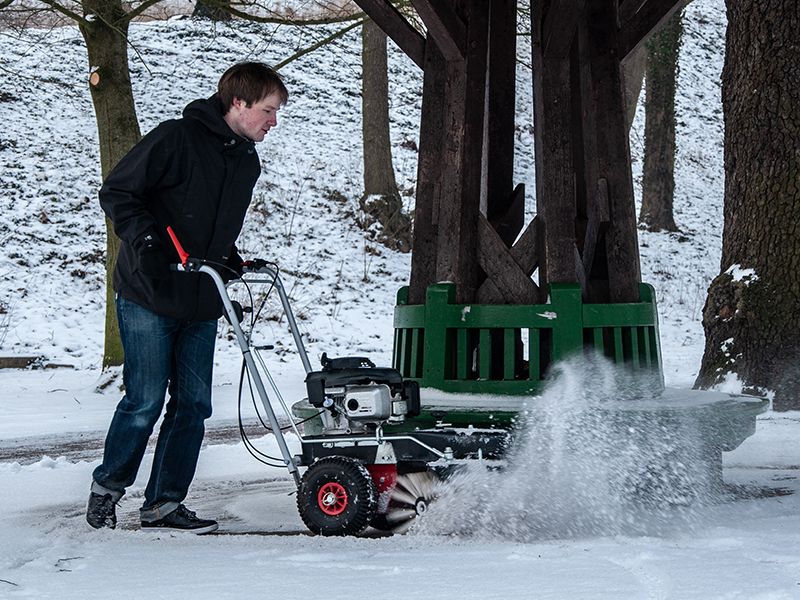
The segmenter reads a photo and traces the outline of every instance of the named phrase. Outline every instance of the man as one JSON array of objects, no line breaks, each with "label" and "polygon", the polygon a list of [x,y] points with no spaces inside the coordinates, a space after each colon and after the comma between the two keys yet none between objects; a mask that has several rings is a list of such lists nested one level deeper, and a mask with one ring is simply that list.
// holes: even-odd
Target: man
[{"label": "man", "polygon": [[140,515],[142,528],[180,530],[203,534],[218,529],[216,521],[199,518],[182,504],[194,474],[204,432],[204,422],[211,414],[211,380],[217,320],[223,311],[213,280],[205,274],[170,271],[170,264],[179,261],[165,228],[171,226],[185,249],[193,257],[206,259],[228,279],[241,273],[242,261],[235,246],[261,166],[254,148],[277,123],[276,114],[289,98],[285,85],[274,71],[262,63],[251,62],[234,65],[223,74],[213,97],[192,102],[183,110],[183,118],[162,123],[140,141],[109,173],[100,191],[100,203],[122,242],[113,278],[117,299],[117,313],[125,358],[123,376],[125,394],[117,407],[106,438],[103,463],[94,470],[86,521],[94,528],[116,527],[115,506],[136,477],[149,438],[163,408],[167,389],[169,396]]}]

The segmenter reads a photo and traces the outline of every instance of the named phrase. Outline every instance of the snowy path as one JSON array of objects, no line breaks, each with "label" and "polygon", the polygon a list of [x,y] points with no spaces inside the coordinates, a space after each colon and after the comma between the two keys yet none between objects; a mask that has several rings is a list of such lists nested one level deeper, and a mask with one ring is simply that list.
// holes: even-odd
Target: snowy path
[{"label": "snowy path", "polygon": [[[199,537],[140,532],[136,522],[144,482],[141,476],[120,505],[120,528],[115,531],[93,531],[84,523],[83,512],[90,475],[99,457],[97,442],[112,409],[114,393],[96,394],[86,387],[87,374],[63,371],[46,380],[39,371],[0,372],[0,447],[7,451],[18,431],[13,415],[25,414],[31,431],[40,431],[24,449],[26,461],[0,460],[0,507],[0,598],[86,598],[101,595],[117,598],[285,598],[329,596],[356,600],[388,595],[406,598],[555,598],[640,599],[743,598],[800,599],[800,494],[776,495],[770,490],[800,491],[800,415],[766,415],[759,421],[756,435],[726,458],[726,481],[740,487],[738,496],[696,512],[689,523],[656,536],[608,535],[556,538],[546,531],[527,532],[524,538],[502,531],[481,534],[431,535],[421,527],[405,536],[334,539],[308,536],[297,514],[291,481],[285,474],[258,464],[235,438],[212,442],[203,449],[197,477],[186,504],[203,514],[220,518],[222,535]],[[51,448],[79,446],[85,440],[93,440],[85,454],[50,455]],[[230,432],[231,413],[222,405],[211,429]],[[269,436],[256,441],[267,450],[274,446]],[[35,442],[42,444],[40,458],[33,460]]]}]

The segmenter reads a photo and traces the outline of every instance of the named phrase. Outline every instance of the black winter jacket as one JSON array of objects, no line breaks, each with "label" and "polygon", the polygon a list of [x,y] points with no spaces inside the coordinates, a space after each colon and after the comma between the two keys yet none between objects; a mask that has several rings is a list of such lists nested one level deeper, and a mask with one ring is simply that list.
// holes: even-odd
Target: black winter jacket
[{"label": "black winter jacket", "polygon": [[166,121],[145,136],[109,173],[99,193],[101,207],[109,218],[122,242],[113,278],[113,285],[118,294],[164,316],[186,321],[214,319],[222,315],[222,305],[210,276],[199,273],[170,272],[167,280],[152,279],[139,270],[137,249],[148,233],[158,238],[171,262],[180,262],[166,229],[170,225],[190,256],[224,264],[236,251],[235,241],[241,230],[254,186],[260,173],[260,164],[253,142],[236,135],[223,119],[221,104],[215,95],[206,100],[195,100],[184,109],[182,119]]}]

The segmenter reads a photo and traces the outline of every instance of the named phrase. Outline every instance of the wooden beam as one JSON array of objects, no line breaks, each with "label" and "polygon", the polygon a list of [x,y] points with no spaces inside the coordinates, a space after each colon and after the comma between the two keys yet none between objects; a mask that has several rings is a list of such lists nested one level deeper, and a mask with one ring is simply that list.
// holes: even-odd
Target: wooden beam
[{"label": "wooden beam", "polygon": [[515,138],[516,90],[516,48],[517,0],[492,0],[490,9],[489,44],[489,78],[486,151],[486,201],[485,214],[507,246],[511,246],[524,224],[524,187],[515,189],[513,183]]},{"label": "wooden beam", "polygon": [[592,200],[589,205],[591,208],[588,214],[588,221],[583,246],[582,261],[585,273],[587,277],[591,274],[598,242],[609,226],[610,218],[608,190],[608,184],[606,179],[602,178],[596,182],[596,191]]},{"label": "wooden beam", "polygon": [[427,28],[429,39],[433,39],[447,61],[462,61],[466,58],[467,27],[462,20],[445,0],[412,0],[412,4]]},{"label": "wooden beam", "polygon": [[460,90],[460,97],[463,103],[463,141],[459,176],[460,182],[460,196],[457,202],[448,207],[450,214],[448,223],[439,221],[439,238],[445,242],[439,244],[439,265],[436,270],[442,274],[439,279],[456,282],[456,302],[463,303],[474,301],[479,285],[478,252],[478,222],[483,176],[483,142],[485,135],[487,68],[489,22],[489,6],[485,0],[467,0],[467,53],[465,62],[450,61],[447,65],[462,67],[465,75],[463,86]]},{"label": "wooden beam", "polygon": [[[437,222],[436,260],[435,281],[449,281],[458,283],[458,255],[463,247],[469,253],[469,245],[462,240],[463,195],[462,160],[465,127],[464,122],[465,100],[464,92],[465,80],[464,62],[447,61],[442,58],[444,69],[444,79],[443,94],[437,98],[431,98],[431,102],[439,102],[442,107],[442,135],[439,145],[431,148],[431,160],[436,161],[439,177],[435,184],[435,191],[437,204],[433,218]],[[476,246],[471,249],[474,258],[473,267],[477,261]],[[441,55],[440,50],[434,43],[429,46],[434,49]],[[470,239],[474,242],[473,235]]]},{"label": "wooden beam", "polygon": [[677,11],[685,7],[689,0],[628,0],[620,7],[619,18],[620,25],[619,38],[619,48],[620,58],[623,59],[645,42],[652,33],[664,22]]},{"label": "wooden beam", "polygon": [[604,237],[610,302],[636,302],[639,297],[640,268],[638,242],[638,232],[634,201],[629,144],[621,79],[620,56],[618,51],[617,0],[591,0],[587,5],[586,25],[589,59],[591,63],[591,76],[593,107],[595,118],[598,173],[598,179],[603,178],[608,182],[608,199],[610,224]]},{"label": "wooden beam", "polygon": [[388,0],[354,0],[359,7],[379,26],[418,67],[424,68],[425,46],[427,40],[415,29],[407,21]]},{"label": "wooden beam", "polygon": [[542,237],[539,230],[542,223],[538,216],[531,221],[526,229],[511,249],[511,252],[514,259],[526,275],[531,276],[539,265],[539,259],[541,251],[541,245]]},{"label": "wooden beam", "polygon": [[501,293],[505,302],[513,304],[535,304],[539,296],[539,289],[530,277],[523,270],[513,257],[508,248],[486,218],[481,214],[478,218],[479,264],[486,274],[488,278]]},{"label": "wooden beam", "polygon": [[575,282],[573,247],[575,243],[576,189],[573,150],[573,137],[571,133],[571,106],[570,59],[543,57],[534,44],[534,136],[536,160],[537,214],[543,222],[545,255],[540,257],[540,285],[545,286],[552,282]]},{"label": "wooden beam", "polygon": [[618,14],[618,21],[621,26],[626,23],[638,12],[648,0],[622,0],[619,5]]},{"label": "wooden beam", "polygon": [[491,278],[486,278],[479,288],[476,297],[476,301],[481,304],[507,304],[506,298]]},{"label": "wooden beam", "polygon": [[442,155],[449,133],[445,127],[446,109],[445,100],[446,96],[447,64],[435,44],[427,44],[426,48],[420,128],[415,212],[409,293],[409,304],[424,304],[427,287],[438,281],[436,274],[437,257],[438,217],[440,198],[443,189],[441,185],[443,164]]},{"label": "wooden beam", "polygon": [[578,23],[582,16],[585,0],[552,0],[544,20],[542,34],[542,50],[545,57],[566,57],[569,53]]},{"label": "wooden beam", "polygon": [[487,218],[506,245],[510,247],[514,243],[524,224],[525,187],[524,183],[520,183],[503,203],[495,202],[494,197],[490,192]]},{"label": "wooden beam", "polygon": [[588,284],[587,281],[587,271],[579,251],[578,252],[577,245],[574,249],[575,269],[577,279],[581,287],[583,300],[587,299]]}]

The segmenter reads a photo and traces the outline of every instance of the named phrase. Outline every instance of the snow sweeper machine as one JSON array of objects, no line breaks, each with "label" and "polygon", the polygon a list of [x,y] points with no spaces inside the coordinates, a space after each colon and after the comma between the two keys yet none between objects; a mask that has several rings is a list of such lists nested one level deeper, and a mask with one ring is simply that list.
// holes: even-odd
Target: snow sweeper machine
[{"label": "snow sweeper machine", "polygon": [[[538,306],[504,307],[455,304],[453,290],[443,283],[429,288],[425,306],[403,306],[400,297],[395,312],[394,368],[377,367],[366,357],[331,358],[322,353],[320,370],[313,369],[276,265],[260,259],[245,263],[243,275],[226,283],[220,273],[225,267],[189,257],[172,231],[168,230],[181,260],[177,270],[204,274],[214,281],[243,357],[240,401],[245,378],[267,417],[260,422],[274,434],[281,456],[272,457],[254,450],[241,427],[244,444],[261,462],[288,470],[297,486],[298,513],[309,530],[320,535],[358,535],[370,528],[393,533],[403,532],[424,512],[458,464],[481,459],[491,465],[504,458],[512,440],[514,423],[526,400],[541,392],[548,365],[576,351],[589,349],[640,370],[663,386],[655,304],[651,287],[642,284],[642,302],[624,306],[580,305],[580,290],[551,284],[549,304]],[[252,298],[251,286],[265,286],[264,299],[276,291],[305,372],[306,398],[288,405],[271,375],[262,354],[273,346],[254,344],[251,338],[259,312],[232,299],[227,286],[243,284]],[[727,394],[699,402],[679,390],[680,404],[671,403],[657,413],[648,408],[645,419],[672,419],[676,411],[690,413],[702,429],[709,448],[710,464],[721,473],[721,452],[733,449],[754,432],[756,415],[766,409],[766,401]],[[283,433],[291,429],[299,442],[300,451],[293,454]],[[526,360],[520,360],[520,334],[524,330],[529,348]],[[279,419],[275,407],[280,406],[288,419]]]},{"label": "snow sweeper machine", "polygon": [[[441,421],[429,428],[421,428],[413,421],[421,412],[420,387],[416,381],[403,378],[397,369],[376,367],[367,357],[330,358],[323,353],[320,370],[313,369],[277,266],[262,260],[245,262],[242,276],[226,283],[220,274],[225,267],[189,257],[170,227],[169,232],[181,260],[176,270],[205,274],[213,280],[222,301],[225,318],[231,326],[243,357],[243,376],[258,397],[266,417],[265,427],[274,433],[281,457],[260,457],[261,462],[288,469],[297,486],[297,508],[304,523],[315,535],[358,535],[369,527],[394,534],[405,531],[435,497],[439,483],[455,462],[467,459],[494,459],[502,456],[509,433],[504,429],[454,428]],[[229,295],[228,285],[266,286],[266,295],[276,291],[306,375],[307,398],[290,407],[283,397],[261,354],[274,346],[254,344],[251,338],[253,318],[247,332],[243,327],[245,313],[253,314],[253,306],[245,308]],[[291,429],[299,441],[301,452],[293,455],[283,433]],[[279,405],[288,418],[288,426],[278,418],[275,408]]]}]

